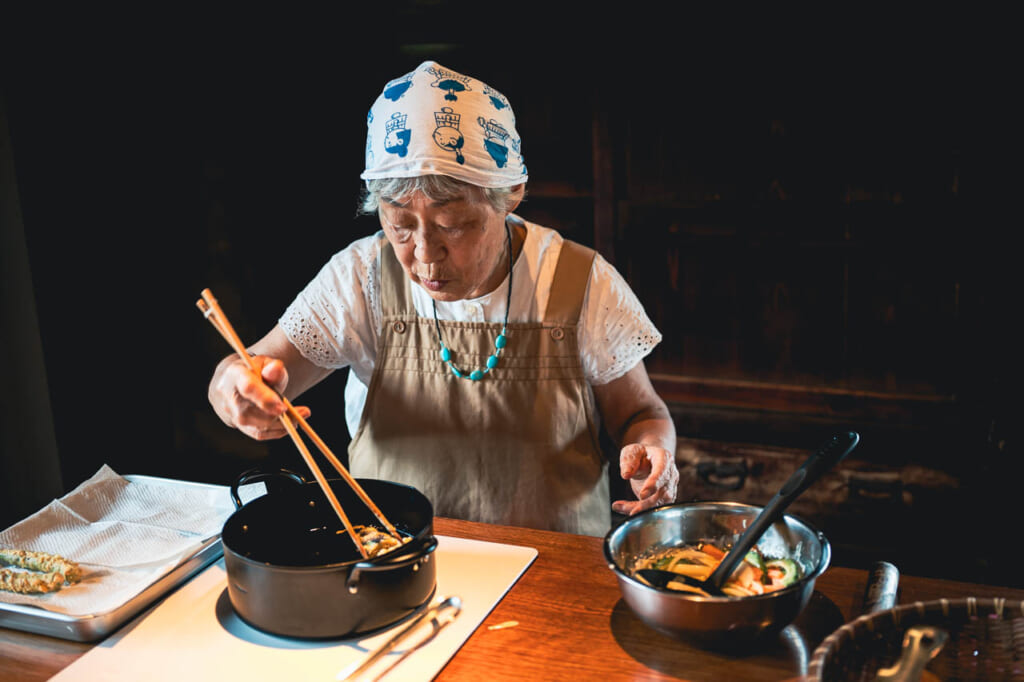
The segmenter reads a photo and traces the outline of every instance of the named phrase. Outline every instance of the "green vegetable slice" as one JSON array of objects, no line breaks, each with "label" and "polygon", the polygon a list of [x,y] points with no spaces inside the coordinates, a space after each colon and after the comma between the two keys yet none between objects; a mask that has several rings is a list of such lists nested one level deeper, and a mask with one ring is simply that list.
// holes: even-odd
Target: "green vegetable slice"
[{"label": "green vegetable slice", "polygon": [[672,562],[672,555],[666,555],[661,557],[660,557],[652,562],[651,566],[656,569],[666,569]]},{"label": "green vegetable slice", "polygon": [[796,582],[800,577],[800,568],[793,559],[784,558],[771,560],[766,563],[766,569],[771,572],[777,571],[781,573],[781,582],[783,586],[788,586]]}]

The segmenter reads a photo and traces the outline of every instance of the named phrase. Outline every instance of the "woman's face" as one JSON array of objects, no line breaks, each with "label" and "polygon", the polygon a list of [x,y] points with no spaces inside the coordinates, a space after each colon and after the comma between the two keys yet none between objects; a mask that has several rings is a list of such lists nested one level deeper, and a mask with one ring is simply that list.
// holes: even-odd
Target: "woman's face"
[{"label": "woman's face", "polygon": [[508,271],[508,255],[506,248],[505,213],[499,213],[483,198],[476,199],[472,195],[443,203],[433,201],[418,192],[398,200],[381,200],[379,212],[380,220],[386,235],[409,278],[424,288],[434,300],[451,301],[476,298],[492,291],[500,285]]}]

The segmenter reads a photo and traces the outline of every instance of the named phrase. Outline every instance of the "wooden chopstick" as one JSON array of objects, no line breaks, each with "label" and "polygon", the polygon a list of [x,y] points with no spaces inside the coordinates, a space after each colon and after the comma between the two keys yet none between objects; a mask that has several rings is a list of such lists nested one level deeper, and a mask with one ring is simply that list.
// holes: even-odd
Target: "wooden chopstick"
[{"label": "wooden chopstick", "polygon": [[315,462],[312,455],[302,441],[294,426],[286,415],[281,415],[281,422],[299,450],[305,462],[314,475],[320,487],[328,499],[332,507],[342,522],[360,553],[364,559],[369,556],[359,536],[356,532],[325,477]]},{"label": "wooden chopstick", "polygon": [[[360,498],[394,537],[401,539],[400,534],[333,453],[299,413],[286,397],[279,395],[286,407],[286,413],[279,416],[282,424],[297,447],[335,511],[345,526],[363,557],[367,557],[366,551],[333,492],[293,425],[291,419],[297,422]],[[209,289],[202,291],[202,297],[197,303],[197,307],[246,363],[252,371],[258,374],[257,370],[248,351],[223,313]]]},{"label": "wooden chopstick", "polygon": [[[287,412],[302,428],[322,453],[393,537],[402,541],[400,534],[347,469],[295,408],[287,398],[279,394],[280,399],[284,402]],[[196,304],[204,314],[225,337],[235,350],[247,363],[251,370],[255,371],[248,351],[230,325],[209,289],[205,289],[201,300]]]},{"label": "wooden chopstick", "polygon": [[389,534],[402,541],[402,537],[395,527],[390,523],[383,513],[324,442],[313,430],[305,420],[286,399],[284,399],[289,408],[289,412],[299,424],[322,453],[337,471],[357,494],[375,516],[385,527]]},{"label": "wooden chopstick", "polygon": [[[287,412],[302,428],[322,453],[393,537],[402,541],[402,536],[341,462],[285,396],[278,394],[286,407]],[[203,293],[204,299],[196,303],[211,322],[218,328],[240,356],[253,368],[250,355],[230,326],[219,307],[217,302],[207,288]]]},{"label": "wooden chopstick", "polygon": [[[296,446],[308,467],[312,472],[319,486],[327,498],[330,504],[348,532],[361,556],[365,559],[368,555],[359,537],[330,486],[304,443],[299,436],[287,414],[281,414],[279,419]],[[246,363],[253,372],[258,373],[250,356],[231,325],[226,319],[209,290],[204,290],[203,294],[204,298],[197,302],[197,306]]]}]

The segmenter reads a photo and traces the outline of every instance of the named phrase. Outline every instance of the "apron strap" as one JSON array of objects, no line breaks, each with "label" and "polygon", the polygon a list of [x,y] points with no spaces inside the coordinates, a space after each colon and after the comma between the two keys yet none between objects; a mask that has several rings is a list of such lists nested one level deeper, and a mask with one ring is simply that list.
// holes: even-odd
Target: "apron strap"
[{"label": "apron strap", "polygon": [[392,246],[388,240],[382,236],[379,257],[380,286],[382,315],[385,320],[393,316],[402,316],[415,315],[409,288],[410,283],[394,253]]},{"label": "apron strap", "polygon": [[576,242],[563,240],[547,306],[543,319],[545,323],[566,326],[575,326],[578,322],[587,288],[591,268],[597,252]]}]

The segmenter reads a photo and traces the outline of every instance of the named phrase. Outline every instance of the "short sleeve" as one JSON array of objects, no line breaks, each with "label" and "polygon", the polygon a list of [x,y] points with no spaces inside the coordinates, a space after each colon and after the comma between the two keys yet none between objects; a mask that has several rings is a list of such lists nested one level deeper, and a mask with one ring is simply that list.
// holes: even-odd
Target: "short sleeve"
[{"label": "short sleeve", "polygon": [[376,271],[378,241],[376,237],[368,237],[356,241],[332,257],[289,305],[277,322],[292,343],[307,360],[320,367],[335,369],[350,366],[362,380],[372,375],[379,322],[379,300]]},{"label": "short sleeve", "polygon": [[582,312],[581,356],[587,380],[594,385],[606,384],[624,375],[646,357],[662,341],[662,335],[649,318],[638,298],[618,271],[598,253],[591,272],[587,294]]}]

